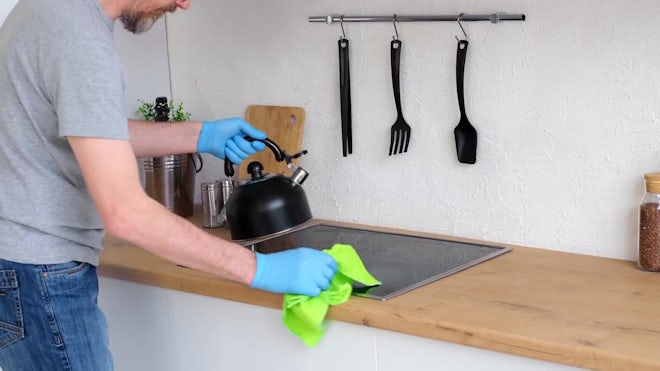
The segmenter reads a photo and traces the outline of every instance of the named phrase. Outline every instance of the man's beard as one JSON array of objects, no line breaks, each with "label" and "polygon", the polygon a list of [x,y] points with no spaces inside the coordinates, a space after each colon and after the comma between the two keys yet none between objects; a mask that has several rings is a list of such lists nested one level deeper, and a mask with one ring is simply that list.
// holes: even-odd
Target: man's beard
[{"label": "man's beard", "polygon": [[140,9],[140,5],[145,3],[143,1],[137,0],[130,8],[125,10],[121,15],[120,18],[125,28],[129,31],[135,34],[143,33],[149,30],[155,23],[159,19],[167,12],[174,12],[176,9],[176,4],[167,8],[161,8],[149,10]]}]

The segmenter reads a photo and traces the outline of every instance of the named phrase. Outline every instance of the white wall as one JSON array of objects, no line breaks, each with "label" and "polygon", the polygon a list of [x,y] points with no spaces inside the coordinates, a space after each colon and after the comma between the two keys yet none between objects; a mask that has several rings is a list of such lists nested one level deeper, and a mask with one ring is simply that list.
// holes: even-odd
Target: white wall
[{"label": "white wall", "polygon": [[171,97],[169,74],[169,66],[165,20],[164,18],[154,24],[150,31],[137,36],[125,30],[119,21],[115,23],[115,41],[118,47],[123,69],[125,81],[125,92],[124,103],[127,116],[133,118],[142,118],[136,111],[140,104],[139,99],[152,102],[159,96]]},{"label": "white wall", "polygon": [[19,0],[2,0],[2,2],[0,2],[0,24],[1,26],[6,18],[6,17],[13,8],[18,1]]},{"label": "white wall", "polygon": [[[317,2],[296,0],[262,1],[196,0],[189,10],[167,17],[174,96],[186,102],[197,119],[241,115],[249,103],[303,106],[308,113],[303,145],[311,152],[301,163],[312,173],[305,186],[315,217],[381,225],[602,256],[635,259],[637,204],[643,193],[643,173],[660,169],[658,82],[660,78],[660,28],[655,20],[660,8],[657,1],[552,1],[508,0],[479,2],[378,0]],[[413,129],[409,153],[388,157],[389,129],[395,118],[389,66],[389,44],[394,30],[390,23],[346,23],[347,36],[351,41],[354,154],[346,159],[341,156],[337,48],[340,26],[308,23],[307,16],[331,14],[362,15],[486,13],[501,11],[527,14],[527,21],[494,25],[484,21],[464,24],[471,41],[466,68],[467,115],[480,133],[477,165],[461,165],[456,159],[453,130],[459,119],[455,89],[456,36],[460,31],[456,23],[400,23],[398,27],[403,46],[402,66],[403,112]],[[221,161],[208,160],[204,177],[223,177]]]}]

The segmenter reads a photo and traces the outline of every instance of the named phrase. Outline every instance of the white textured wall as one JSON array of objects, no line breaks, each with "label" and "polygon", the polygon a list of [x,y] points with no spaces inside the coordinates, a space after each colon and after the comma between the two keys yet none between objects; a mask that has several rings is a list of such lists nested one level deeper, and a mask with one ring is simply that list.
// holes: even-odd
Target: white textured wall
[{"label": "white textured wall", "polygon": [[19,0],[2,0],[0,3],[0,25],[2,25],[3,24],[6,17],[13,8],[17,2]]},{"label": "white textured wall", "polygon": [[[299,105],[307,110],[304,146],[311,152],[301,163],[311,174],[305,186],[315,217],[425,231],[514,244],[628,259],[635,259],[637,204],[643,193],[643,173],[660,169],[659,123],[660,43],[660,2],[652,0],[636,1],[441,1],[347,0],[325,1],[195,0],[190,9],[167,18],[174,97],[185,102],[197,119],[241,115],[248,104]],[[399,23],[399,35],[404,44],[402,58],[402,97],[404,114],[413,129],[409,153],[388,157],[389,129],[396,118],[389,67],[389,44],[394,30],[390,23],[347,23],[345,29],[351,42],[354,154],[347,158],[341,157],[337,44],[340,26],[308,23],[307,16],[331,14],[364,15],[486,13],[501,11],[527,14],[527,21],[494,25],[484,21],[464,24],[470,39],[466,71],[466,96],[468,116],[480,134],[477,165],[463,165],[456,160],[453,130],[459,119],[454,78],[457,25],[453,23]],[[223,177],[220,160],[208,159],[202,179]]]},{"label": "white textured wall", "polygon": [[125,30],[121,22],[116,22],[114,30],[115,39],[122,62],[125,84],[125,92],[124,103],[127,116],[133,118],[142,118],[136,111],[140,104],[139,100],[154,102],[155,98],[159,96],[170,96],[169,67],[165,20],[161,19],[154,25],[150,31],[137,36]]}]

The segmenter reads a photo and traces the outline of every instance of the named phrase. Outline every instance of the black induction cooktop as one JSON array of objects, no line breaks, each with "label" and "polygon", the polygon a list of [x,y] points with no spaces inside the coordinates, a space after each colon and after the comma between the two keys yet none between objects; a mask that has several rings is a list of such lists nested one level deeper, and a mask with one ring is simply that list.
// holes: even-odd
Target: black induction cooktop
[{"label": "black induction cooktop", "polygon": [[321,223],[307,225],[299,229],[275,236],[247,245],[254,250],[263,253],[270,253],[303,246],[319,250],[328,249],[337,243],[352,245],[361,258],[367,269],[382,285],[371,287],[355,286],[352,294],[380,300],[386,300],[475,265],[510,251],[511,247],[486,245],[370,230],[336,226]]}]

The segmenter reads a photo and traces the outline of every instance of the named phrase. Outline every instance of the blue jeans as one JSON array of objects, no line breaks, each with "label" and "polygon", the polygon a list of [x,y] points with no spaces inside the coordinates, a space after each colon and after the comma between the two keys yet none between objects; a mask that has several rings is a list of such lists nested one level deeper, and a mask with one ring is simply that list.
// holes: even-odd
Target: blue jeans
[{"label": "blue jeans", "polygon": [[62,370],[99,371],[112,370],[113,366],[109,346],[107,323],[105,318],[97,304],[98,280],[95,267],[87,263],[73,262],[49,265],[29,265],[0,260],[0,367],[5,371],[58,371]]}]

